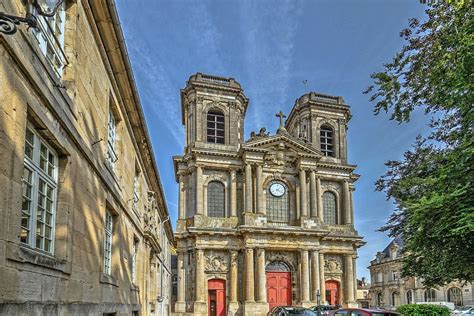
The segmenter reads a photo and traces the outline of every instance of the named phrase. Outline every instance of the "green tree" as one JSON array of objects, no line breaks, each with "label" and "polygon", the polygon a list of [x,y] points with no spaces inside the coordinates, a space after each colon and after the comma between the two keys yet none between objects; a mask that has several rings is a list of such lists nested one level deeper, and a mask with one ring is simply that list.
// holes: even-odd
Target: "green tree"
[{"label": "green tree", "polygon": [[370,100],[375,103],[374,113],[390,112],[390,118],[401,123],[409,121],[413,109],[423,108],[426,114],[431,116],[431,133],[425,137],[418,137],[412,149],[408,150],[400,161],[390,161],[386,163],[388,170],[376,183],[376,190],[385,191],[388,199],[393,199],[397,207],[382,230],[388,232],[390,236],[402,235],[405,245],[402,275],[422,277],[427,286],[441,285],[454,280],[474,281],[474,147],[474,34],[473,7],[470,1],[448,3],[440,1],[430,4],[426,11],[427,16],[424,22],[414,19],[409,20],[409,27],[401,32],[400,36],[404,38],[405,44],[389,64],[384,65],[384,70],[370,75],[375,83],[364,92],[370,94]]}]

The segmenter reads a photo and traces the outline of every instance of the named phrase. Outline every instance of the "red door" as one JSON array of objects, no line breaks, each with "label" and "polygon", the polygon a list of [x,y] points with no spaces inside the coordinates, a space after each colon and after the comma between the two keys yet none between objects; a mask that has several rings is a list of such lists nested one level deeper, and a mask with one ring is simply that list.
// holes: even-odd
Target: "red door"
[{"label": "red door", "polygon": [[225,301],[226,297],[225,288],[225,280],[217,279],[212,279],[208,281],[208,316],[225,316],[226,303]]},{"label": "red door", "polygon": [[275,306],[286,306],[292,304],[292,299],[291,272],[266,272],[267,284],[267,299],[271,310]]},{"label": "red door", "polygon": [[330,280],[325,282],[326,295],[326,299],[330,305],[336,305],[340,304],[340,289],[339,282]]}]

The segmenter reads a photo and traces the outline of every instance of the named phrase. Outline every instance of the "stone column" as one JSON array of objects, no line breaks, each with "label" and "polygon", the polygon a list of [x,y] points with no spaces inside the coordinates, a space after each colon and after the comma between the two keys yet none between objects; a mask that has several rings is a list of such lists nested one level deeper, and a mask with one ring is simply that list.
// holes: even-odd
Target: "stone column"
[{"label": "stone column", "polygon": [[205,288],[204,255],[204,251],[200,249],[196,249],[196,269],[195,274],[196,278],[195,297],[195,301],[200,302],[205,302],[205,297],[204,292]]},{"label": "stone column", "polygon": [[178,204],[179,202],[178,213],[178,219],[184,219],[186,218],[185,209],[185,200],[186,194],[184,184],[184,176],[181,172],[179,175],[179,197]]},{"label": "stone column", "polygon": [[354,297],[354,280],[353,261],[352,256],[353,255],[349,254],[344,256],[345,262],[345,277],[346,299],[346,303],[348,304],[353,303],[355,302]]},{"label": "stone column", "polygon": [[318,218],[319,218],[322,223],[323,221],[323,210],[322,195],[321,184],[321,180],[318,176],[316,179],[316,192],[317,206],[317,210]]},{"label": "stone column", "polygon": [[311,210],[310,214],[311,218],[315,218],[318,216],[317,211],[317,207],[316,178],[315,171],[311,169],[310,176],[310,199],[311,203],[310,210]]},{"label": "stone column", "polygon": [[320,288],[321,302],[323,305],[326,300],[325,291],[325,268],[324,270],[325,263],[324,254],[320,253],[319,256],[319,268],[320,284]]},{"label": "stone column", "polygon": [[257,252],[257,259],[256,274],[258,282],[257,301],[261,303],[267,303],[266,286],[265,262],[265,250],[263,249],[258,249]]},{"label": "stone column", "polygon": [[344,219],[344,224],[351,224],[351,215],[350,196],[349,181],[347,180],[345,180],[343,184],[344,211],[344,215],[343,216],[345,220]]},{"label": "stone column", "polygon": [[204,213],[203,196],[203,185],[202,181],[203,175],[202,167],[198,166],[196,168],[196,206],[195,204],[196,210],[196,214],[201,215],[205,214]]},{"label": "stone column", "polygon": [[254,293],[254,267],[253,250],[252,248],[249,248],[245,249],[245,271],[244,275],[245,287],[245,301],[248,302],[255,302]]},{"label": "stone column", "polygon": [[309,261],[308,250],[302,250],[301,253],[301,302],[304,303],[308,303],[310,298],[309,291],[309,286],[310,282],[309,277]]},{"label": "stone column", "polygon": [[356,256],[353,256],[352,259],[353,273],[353,277],[354,283],[353,281],[354,290],[353,294],[355,303],[357,300],[357,281],[356,264]]},{"label": "stone column", "polygon": [[354,223],[354,209],[353,196],[353,191],[355,190],[350,188],[350,203],[351,219],[351,223]]},{"label": "stone column", "polygon": [[317,296],[316,296],[318,289],[320,292],[320,281],[319,260],[319,252],[317,251],[311,251],[311,287],[312,301],[317,304]]},{"label": "stone column", "polygon": [[251,165],[247,163],[245,167],[245,193],[245,197],[246,205],[245,212],[250,213],[254,212],[253,211],[253,207],[252,188],[253,188],[252,181],[252,169]]},{"label": "stone column", "polygon": [[238,251],[232,250],[230,254],[231,260],[230,281],[230,303],[237,303],[238,301]]},{"label": "stone column", "polygon": [[175,307],[176,312],[185,312],[185,279],[184,257],[184,253],[180,252],[178,254],[178,286],[177,301]]},{"label": "stone column", "polygon": [[300,187],[300,193],[301,197],[300,200],[301,210],[300,215],[301,213],[301,218],[306,218],[308,217],[307,208],[307,196],[306,191],[307,193],[306,186],[306,173],[304,169],[300,169],[299,173]]},{"label": "stone column", "polygon": [[232,217],[236,217],[237,215],[237,191],[236,174],[236,170],[231,170],[230,173],[230,202],[231,200],[230,207],[230,216]]},{"label": "stone column", "polygon": [[266,210],[263,210],[263,195],[262,170],[262,166],[257,164],[256,169],[256,213],[259,213],[264,214]]}]

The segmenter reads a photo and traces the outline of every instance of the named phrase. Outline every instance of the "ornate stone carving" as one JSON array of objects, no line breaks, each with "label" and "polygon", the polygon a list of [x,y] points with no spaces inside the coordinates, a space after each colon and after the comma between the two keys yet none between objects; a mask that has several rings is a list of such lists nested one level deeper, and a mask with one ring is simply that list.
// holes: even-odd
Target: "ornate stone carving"
[{"label": "ornate stone carving", "polygon": [[205,266],[205,271],[209,273],[224,273],[228,271],[228,262],[226,257],[221,255],[212,255],[212,254],[206,257]]},{"label": "ornate stone carving", "polygon": [[342,274],[342,258],[339,256],[330,255],[326,255],[325,258],[325,272],[329,274]]},{"label": "ornate stone carving", "polygon": [[289,267],[292,271],[296,271],[297,263],[297,257],[295,252],[289,252],[271,251],[267,251],[266,254],[266,265],[267,265],[273,262],[282,262],[289,266]]},{"label": "ornate stone carving", "polygon": [[231,254],[231,266],[235,267],[236,266],[238,265],[238,251],[232,251]]},{"label": "ornate stone carving", "polygon": [[321,181],[321,185],[323,190],[331,190],[338,193],[341,193],[341,186],[339,183],[335,182],[325,181]]},{"label": "ornate stone carving", "polygon": [[262,127],[257,135],[253,130],[250,135],[250,140],[252,141],[261,139],[265,138],[269,136],[269,133],[267,132],[265,127]]}]

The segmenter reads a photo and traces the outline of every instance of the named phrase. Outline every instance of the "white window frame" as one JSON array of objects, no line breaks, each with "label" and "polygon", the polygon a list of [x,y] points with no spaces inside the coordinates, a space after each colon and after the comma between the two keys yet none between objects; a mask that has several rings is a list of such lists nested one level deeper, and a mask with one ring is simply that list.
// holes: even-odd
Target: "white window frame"
[{"label": "white window frame", "polygon": [[106,157],[107,163],[112,167],[110,168],[114,169],[115,163],[118,159],[116,152],[117,132],[117,121],[112,110],[113,109],[109,109],[109,113],[107,127],[107,153]]},{"label": "white window frame", "polygon": [[[28,210],[21,210],[22,216],[27,218],[28,227],[23,228],[21,223],[21,231],[28,231],[26,241],[20,241],[21,243],[38,250],[53,255],[54,253],[54,245],[57,199],[58,156],[54,149],[37,133],[32,125],[28,124],[25,133],[25,149],[24,168],[31,172],[31,178],[29,182],[24,178],[22,179],[23,193],[23,198],[28,199]],[[45,184],[46,188],[50,187],[51,194],[48,198],[47,191],[43,197],[43,203],[44,212],[41,220],[38,220],[38,208],[41,206],[39,202],[41,197],[40,186],[40,182]],[[32,133],[33,137],[33,144],[27,142],[26,135],[28,131]],[[37,237],[38,225],[41,225],[40,230],[40,236],[39,246],[37,246]],[[41,168],[41,157],[45,162],[48,172]],[[32,157],[27,156],[26,145],[30,148]],[[50,240],[49,249],[45,248],[45,240]],[[41,150],[43,146],[46,151],[46,157],[42,156]],[[24,185],[29,185],[29,196],[24,194],[28,191]],[[51,209],[47,212],[47,206],[49,200]],[[50,215],[49,224],[47,218],[48,213]],[[49,227],[49,236],[45,232]],[[52,171],[48,174],[50,166]],[[52,163],[49,161],[52,157]]]},{"label": "white window frame", "polygon": [[38,29],[35,29],[34,34],[36,39],[37,39],[40,50],[46,58],[58,76],[61,77],[63,73],[64,68],[67,64],[67,59],[64,52],[65,42],[65,29],[66,19],[65,0],[59,7],[54,17],[45,17],[34,12],[38,23]]},{"label": "white window frame", "polygon": [[113,234],[113,223],[114,217],[112,213],[108,210],[106,210],[104,224],[104,249],[103,259],[104,257],[103,273],[107,275],[111,275],[112,256]]},{"label": "white window frame", "polygon": [[138,250],[139,242],[137,239],[133,238],[132,245],[131,267],[132,284],[136,284],[137,266],[137,254]]},{"label": "white window frame", "polygon": [[134,179],[133,188],[133,197],[132,202],[133,202],[132,206],[134,210],[137,210],[138,208],[138,203],[140,199],[140,189],[139,184],[140,172],[138,168],[136,168]]}]

